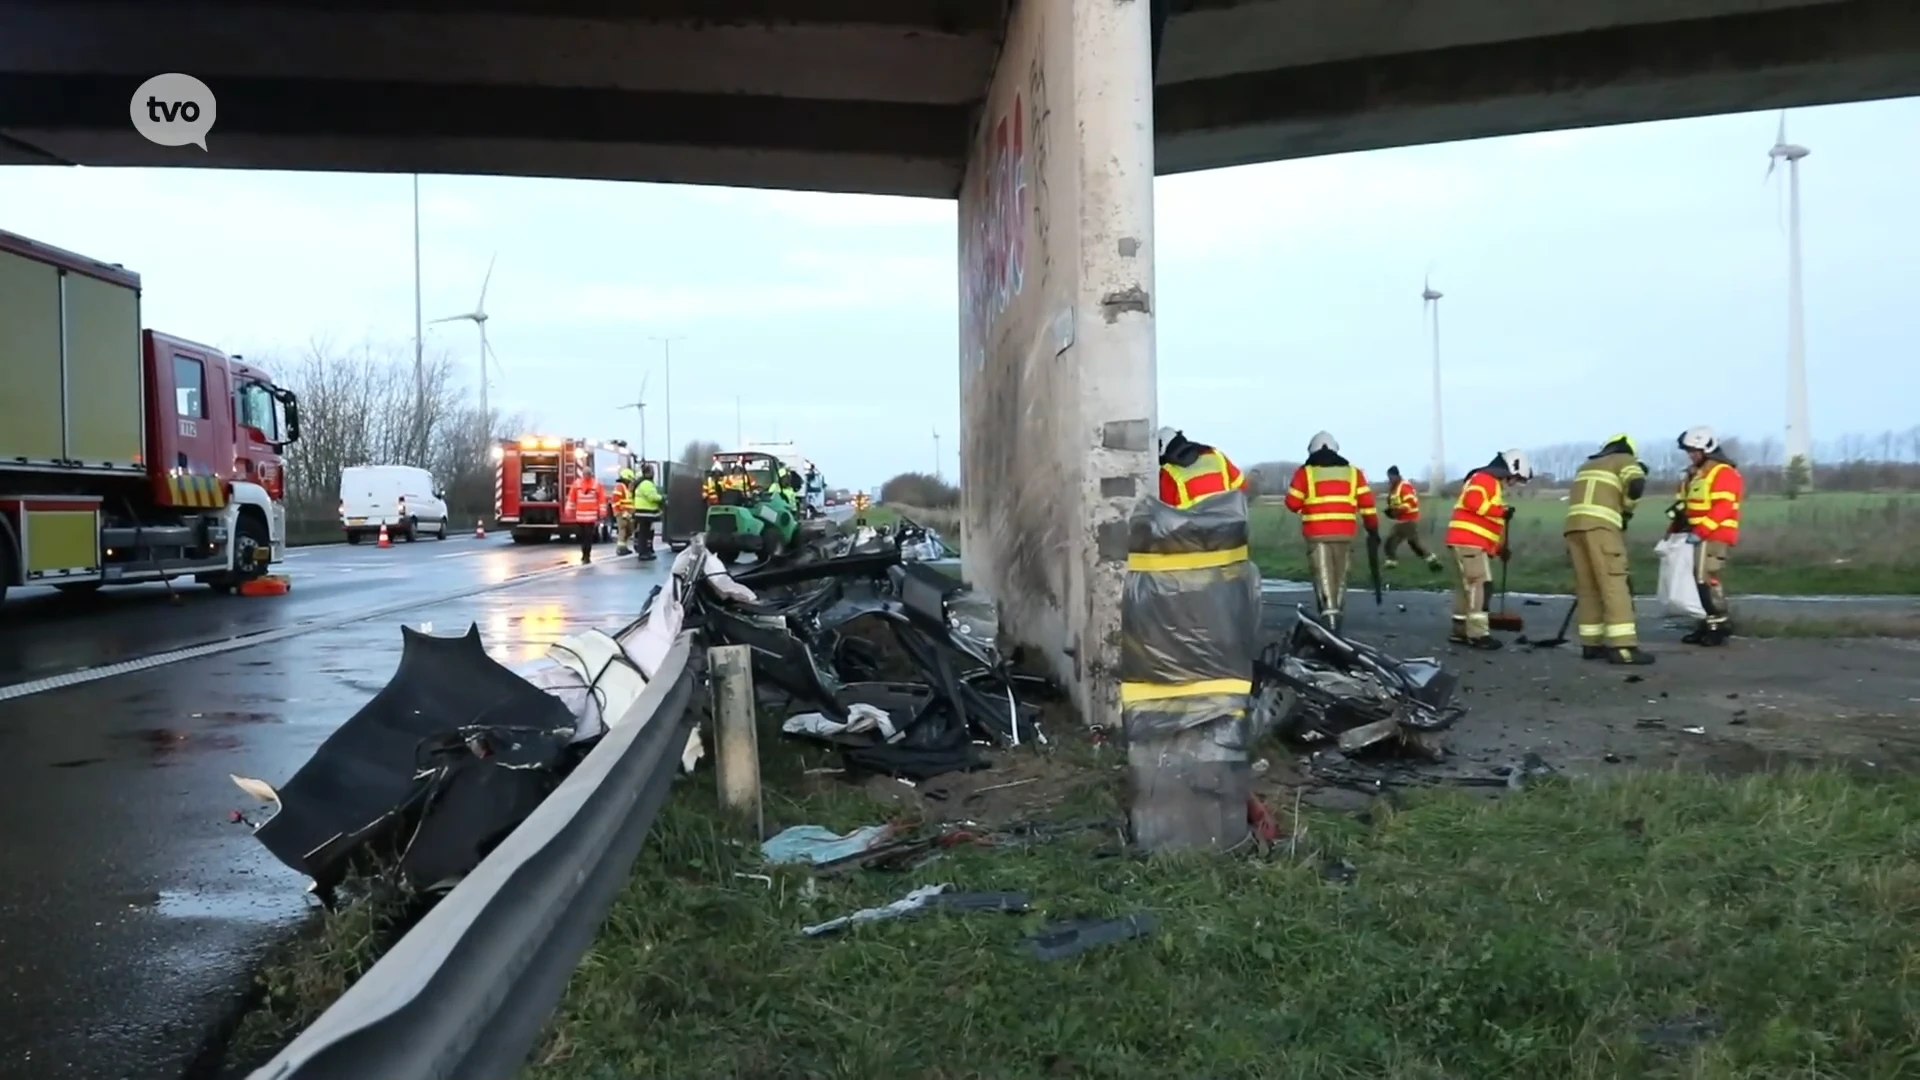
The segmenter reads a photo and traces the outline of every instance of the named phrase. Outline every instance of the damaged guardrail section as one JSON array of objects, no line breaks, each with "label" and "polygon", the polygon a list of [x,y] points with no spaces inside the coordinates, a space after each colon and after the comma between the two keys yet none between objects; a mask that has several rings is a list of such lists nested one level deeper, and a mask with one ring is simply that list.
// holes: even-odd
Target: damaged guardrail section
[{"label": "damaged guardrail section", "polygon": [[299,1035],[250,1080],[483,1080],[516,1076],[630,870],[656,814],[669,791],[693,722],[689,703],[704,656],[683,631],[629,711],[522,823],[308,1029]]}]

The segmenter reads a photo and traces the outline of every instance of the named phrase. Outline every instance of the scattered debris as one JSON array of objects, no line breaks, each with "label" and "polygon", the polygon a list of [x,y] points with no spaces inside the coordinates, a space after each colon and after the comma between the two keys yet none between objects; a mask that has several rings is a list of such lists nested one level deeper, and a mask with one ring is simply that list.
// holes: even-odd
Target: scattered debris
[{"label": "scattered debris", "polygon": [[1725,1029],[1718,1017],[1702,1012],[1691,1016],[1651,1026],[1638,1032],[1639,1041],[1645,1046],[1667,1049],[1675,1049],[1695,1046],[1715,1038]]},{"label": "scattered debris", "polygon": [[1024,940],[1023,948],[1032,958],[1047,961],[1071,958],[1093,948],[1146,936],[1157,928],[1157,922],[1151,914],[1142,912],[1113,918],[1084,918],[1067,920],[1050,924]]},{"label": "scattered debris", "polygon": [[1324,880],[1337,884],[1349,884],[1358,879],[1358,868],[1349,860],[1345,858],[1339,858],[1327,862],[1322,868],[1321,873]]},{"label": "scattered debris", "polygon": [[765,841],[762,846],[763,858],[769,864],[777,865],[798,863],[829,864],[856,857],[890,841],[895,834],[891,825],[865,826],[840,835],[818,825],[800,825],[788,828]]}]

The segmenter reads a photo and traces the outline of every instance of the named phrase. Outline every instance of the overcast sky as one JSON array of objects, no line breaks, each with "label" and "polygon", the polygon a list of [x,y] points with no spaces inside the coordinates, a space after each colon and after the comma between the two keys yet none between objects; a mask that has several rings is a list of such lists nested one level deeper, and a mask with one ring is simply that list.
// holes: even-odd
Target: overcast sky
[{"label": "overcast sky", "polygon": [[[1245,461],[1297,456],[1315,430],[1330,428],[1363,466],[1424,474],[1429,442],[1429,356],[1419,293],[1429,263],[1441,290],[1449,469],[1480,462],[1498,448],[1601,438],[1623,428],[1652,440],[1704,421],[1731,433],[1778,435],[1784,421],[1785,202],[1762,180],[1778,114],[1751,114],[1337,156],[1166,178],[1157,183],[1160,416]],[[422,179],[426,317],[471,311],[490,257],[499,254],[487,305],[490,337],[504,365],[494,403],[555,431],[638,440],[630,402],[650,370],[649,440],[663,445],[667,390],[656,335],[673,335],[672,438],[734,439],[737,396],[746,438],[794,438],[836,482],[867,487],[902,469],[932,467],[937,428],[945,473],[957,471],[956,211],[950,202],[629,184],[439,176]],[[316,335],[409,353],[413,319],[410,180],[407,176],[0,168],[0,227],[140,271],[148,325],[262,359],[295,352]],[[1814,152],[1802,165],[1811,411],[1815,440],[1920,424],[1920,205],[1920,99],[1794,111],[1788,135]],[[472,324],[430,327],[427,341],[477,370]]]}]

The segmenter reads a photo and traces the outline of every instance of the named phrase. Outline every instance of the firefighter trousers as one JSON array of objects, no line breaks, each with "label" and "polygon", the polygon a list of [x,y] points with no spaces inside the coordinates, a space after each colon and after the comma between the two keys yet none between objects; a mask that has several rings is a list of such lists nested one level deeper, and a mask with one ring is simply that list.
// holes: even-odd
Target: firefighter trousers
[{"label": "firefighter trousers", "polygon": [[634,535],[635,519],[634,513],[629,510],[621,510],[617,516],[617,549],[622,552],[629,550]]},{"label": "firefighter trousers", "polygon": [[634,546],[641,559],[652,559],[656,557],[656,545],[655,538],[657,525],[660,519],[658,512],[646,511],[635,511],[633,518]]},{"label": "firefighter trousers", "polygon": [[1620,530],[1608,526],[1565,533],[1565,538],[1575,580],[1575,620],[1581,645],[1615,648],[1637,648],[1637,630],[1628,576],[1628,555],[1624,538]]},{"label": "firefighter trousers", "polygon": [[1325,538],[1308,540],[1309,563],[1312,570],[1314,590],[1319,613],[1337,625],[1342,614],[1353,541],[1352,537]]},{"label": "firefighter trousers", "polygon": [[1703,541],[1695,546],[1695,576],[1703,606],[1706,612],[1706,626],[1715,629],[1726,626],[1730,620],[1730,609],[1721,581],[1721,576],[1729,554],[1729,545],[1723,543]]},{"label": "firefighter trousers", "polygon": [[1490,569],[1490,556],[1485,550],[1468,545],[1449,545],[1457,571],[1452,618],[1452,632],[1455,637],[1473,640],[1490,637],[1490,622],[1486,607]]},{"label": "firefighter trousers", "polygon": [[1419,526],[1417,521],[1395,521],[1385,541],[1383,552],[1385,558],[1391,560],[1396,558],[1399,548],[1404,543],[1417,557],[1429,561],[1432,557],[1419,536]]}]

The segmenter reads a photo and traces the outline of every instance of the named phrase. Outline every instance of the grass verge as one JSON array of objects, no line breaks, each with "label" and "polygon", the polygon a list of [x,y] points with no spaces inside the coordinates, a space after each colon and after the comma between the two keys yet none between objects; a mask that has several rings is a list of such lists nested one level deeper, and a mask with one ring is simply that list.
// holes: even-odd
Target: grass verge
[{"label": "grass verge", "polygon": [[[1020,849],[956,849],[922,872],[810,880],[798,870],[769,871],[715,813],[710,780],[686,781],[662,813],[628,888],[576,973],[529,1080],[631,1077],[1297,1077],[1407,1080],[1448,1077],[1897,1077],[1920,1070],[1920,862],[1920,781],[1866,782],[1827,772],[1788,772],[1724,780],[1686,773],[1627,774],[1607,783],[1554,783],[1496,803],[1439,792],[1359,818],[1324,813],[1306,820],[1310,858],[1136,859],[1094,834]],[[1024,957],[1015,946],[1042,916],[924,914],[858,928],[842,938],[805,940],[798,927],[895,898],[933,880],[977,890],[1026,890],[1047,915],[1154,913],[1156,934],[1050,964]],[[848,787],[805,796],[783,782],[769,802],[769,821],[851,827],[887,814]],[[1359,870],[1351,884],[1333,883],[1322,868],[1339,857]],[[1116,798],[1111,767],[1081,801]]]},{"label": "grass verge", "polygon": [[319,913],[295,938],[284,945],[255,976],[259,995],[255,1005],[243,1016],[226,1048],[224,1076],[240,1076],[262,1064],[325,1011],[424,913],[425,906],[382,878],[364,878],[342,886],[343,903],[337,911]]},{"label": "grass verge", "polygon": [[[1779,497],[1754,498],[1743,509],[1742,541],[1735,549],[1724,579],[1734,593],[1793,595],[1920,595],[1920,557],[1907,539],[1920,529],[1920,498],[1903,495],[1869,496],[1838,493],[1789,500]],[[1545,495],[1519,498],[1513,526],[1510,588],[1522,592],[1567,592],[1572,572],[1561,533],[1567,504]],[[1266,577],[1311,580],[1297,518],[1276,501],[1263,500],[1252,506],[1250,528],[1253,557]],[[1657,507],[1650,504],[1629,531],[1630,568],[1640,592],[1651,590],[1658,579],[1658,565],[1652,551],[1666,524]],[[1390,582],[1405,588],[1450,587],[1451,573],[1433,575],[1407,552],[1399,569],[1387,572]],[[1446,558],[1442,540],[1448,507],[1429,500],[1423,511],[1423,542]],[[1356,583],[1366,574],[1364,555],[1357,549],[1352,572]]]}]

